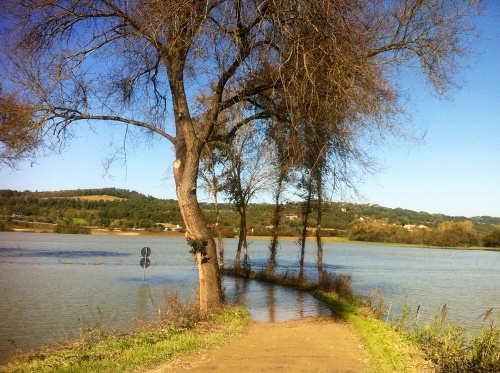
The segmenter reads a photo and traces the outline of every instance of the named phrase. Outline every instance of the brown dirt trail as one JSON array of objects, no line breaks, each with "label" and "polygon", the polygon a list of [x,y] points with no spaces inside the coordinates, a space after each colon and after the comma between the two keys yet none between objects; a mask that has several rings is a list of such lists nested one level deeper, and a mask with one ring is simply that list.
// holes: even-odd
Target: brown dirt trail
[{"label": "brown dirt trail", "polygon": [[346,323],[337,321],[331,318],[308,318],[280,323],[261,323],[253,322],[242,335],[236,337],[227,344],[215,350],[210,350],[176,359],[154,371],[158,373],[177,372],[208,372],[227,373],[232,372],[327,372],[360,373],[366,371],[365,364],[368,355],[363,349],[361,342],[351,326]]}]

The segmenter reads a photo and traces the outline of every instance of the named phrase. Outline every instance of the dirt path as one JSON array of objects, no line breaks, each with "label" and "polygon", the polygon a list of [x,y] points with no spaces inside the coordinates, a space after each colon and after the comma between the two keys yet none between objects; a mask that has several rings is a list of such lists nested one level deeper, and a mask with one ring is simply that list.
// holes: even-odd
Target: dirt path
[{"label": "dirt path", "polygon": [[299,320],[280,323],[261,323],[253,322],[243,334],[221,348],[183,357],[157,369],[157,373],[178,372],[220,372],[224,373],[243,372],[345,372],[365,372],[365,361],[367,356],[356,334],[348,324],[336,321],[330,318],[307,318]]}]

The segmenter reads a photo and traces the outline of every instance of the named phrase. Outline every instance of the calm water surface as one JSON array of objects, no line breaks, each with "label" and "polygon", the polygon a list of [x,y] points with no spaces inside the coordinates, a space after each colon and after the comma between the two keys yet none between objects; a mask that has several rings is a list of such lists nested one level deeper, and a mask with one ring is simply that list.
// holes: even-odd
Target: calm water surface
[{"label": "calm water surface", "polygon": [[[38,347],[42,344],[77,338],[81,327],[100,323],[122,330],[132,328],[141,322],[155,319],[165,311],[161,301],[167,293],[175,292],[184,300],[194,300],[197,286],[197,269],[183,238],[123,236],[85,236],[24,233],[0,233],[0,361],[5,361],[14,347],[26,350]],[[481,314],[491,307],[500,308],[500,252],[461,250],[422,249],[380,246],[325,244],[324,251],[325,270],[352,275],[357,293],[368,294],[373,288],[386,295],[386,304],[394,315],[404,302],[429,314],[434,314],[446,302],[451,320],[477,323]],[[227,299],[249,307],[253,319],[261,321],[278,321],[328,313],[327,309],[309,295],[292,290],[226,277],[223,284]],[[282,242],[279,254],[279,271],[294,271],[298,259],[298,246],[292,242]],[[249,250],[252,268],[257,269],[265,264],[268,241],[251,241]],[[139,265],[141,248],[146,246],[152,248],[151,265],[145,272]],[[315,277],[315,253],[312,245],[306,256],[306,272],[309,277]],[[226,240],[226,257],[231,264],[237,240]]]}]

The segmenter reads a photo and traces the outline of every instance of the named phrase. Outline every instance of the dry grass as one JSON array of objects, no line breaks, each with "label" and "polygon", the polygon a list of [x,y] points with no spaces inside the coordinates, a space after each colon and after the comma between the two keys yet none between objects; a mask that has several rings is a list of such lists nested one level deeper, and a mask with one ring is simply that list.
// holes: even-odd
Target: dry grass
[{"label": "dry grass", "polygon": [[227,307],[219,313],[202,319],[199,315],[195,306],[190,304],[182,304],[177,293],[165,291],[160,301],[161,312],[157,321],[138,325],[134,331],[124,335],[109,329],[98,320],[95,325],[82,328],[78,341],[62,343],[56,347],[46,347],[34,352],[14,356],[10,362],[0,367],[1,373],[13,373],[24,372],[28,373],[59,372],[63,373],[96,372],[102,373],[127,372],[145,372],[169,361],[176,357],[219,346],[243,331],[250,321],[249,312],[241,307]]}]

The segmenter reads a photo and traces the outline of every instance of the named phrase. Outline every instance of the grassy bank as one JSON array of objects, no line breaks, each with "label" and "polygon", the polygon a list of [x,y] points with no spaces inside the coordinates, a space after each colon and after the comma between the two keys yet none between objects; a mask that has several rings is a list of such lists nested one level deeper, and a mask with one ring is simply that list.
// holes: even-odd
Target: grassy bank
[{"label": "grassy bank", "polygon": [[352,325],[363,341],[370,354],[369,372],[378,373],[402,372],[415,373],[435,372],[440,373],[500,373],[500,329],[492,309],[486,313],[482,330],[474,333],[464,325],[453,325],[446,321],[446,306],[441,315],[435,317],[432,322],[420,325],[417,318],[408,316],[416,314],[404,306],[400,319],[393,323],[384,322],[376,317],[376,313],[380,311],[354,297],[350,298],[340,297],[335,293],[318,290],[312,293],[319,299],[326,303],[334,313],[346,320]]},{"label": "grassy bank", "polygon": [[373,373],[390,373],[394,372],[415,373],[436,372],[435,365],[426,359],[423,352],[419,349],[417,344],[408,339],[405,335],[396,331],[388,324],[376,318],[371,308],[367,306],[357,298],[343,298],[334,293],[319,290],[312,293],[314,296],[328,305],[334,314],[348,321],[354,328],[359,335],[368,351],[370,356],[368,372]]},{"label": "grassy bank", "polygon": [[82,372],[132,372],[143,371],[153,368],[178,356],[194,353],[201,350],[217,346],[222,344],[244,329],[250,320],[248,311],[240,307],[230,307],[220,314],[214,315],[206,320],[192,320],[187,321],[152,325],[134,333],[125,335],[111,334],[103,334],[99,328],[90,328],[82,331],[79,341],[62,348],[52,349],[18,356],[10,363],[0,368],[0,372],[10,373],[17,372],[29,373],[50,372],[69,372],[73,373]]}]

